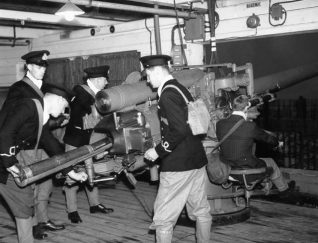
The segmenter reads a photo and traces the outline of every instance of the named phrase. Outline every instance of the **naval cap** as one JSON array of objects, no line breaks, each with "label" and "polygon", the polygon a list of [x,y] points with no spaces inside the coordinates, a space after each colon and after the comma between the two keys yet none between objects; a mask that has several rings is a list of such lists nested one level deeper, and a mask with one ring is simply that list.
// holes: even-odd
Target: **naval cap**
[{"label": "naval cap", "polygon": [[55,85],[46,83],[44,85],[43,83],[42,89],[43,93],[51,93],[56,95],[61,96],[67,100],[70,103],[74,95],[72,91],[68,90],[65,88],[59,85],[53,84]]},{"label": "naval cap", "polygon": [[48,65],[48,61],[47,63],[48,55],[51,53],[47,50],[41,50],[37,51],[32,51],[22,56],[21,58],[26,61],[27,64],[35,64],[39,66],[42,66],[47,67]]},{"label": "naval cap", "polygon": [[140,60],[143,65],[144,69],[146,69],[155,66],[165,66],[169,64],[167,63],[173,59],[170,56],[166,55],[148,55],[150,56],[145,56],[140,58]]},{"label": "naval cap", "polygon": [[107,65],[101,65],[103,66],[91,67],[84,69],[84,71],[87,75],[87,78],[93,78],[104,77],[108,78],[109,68],[109,66]]}]

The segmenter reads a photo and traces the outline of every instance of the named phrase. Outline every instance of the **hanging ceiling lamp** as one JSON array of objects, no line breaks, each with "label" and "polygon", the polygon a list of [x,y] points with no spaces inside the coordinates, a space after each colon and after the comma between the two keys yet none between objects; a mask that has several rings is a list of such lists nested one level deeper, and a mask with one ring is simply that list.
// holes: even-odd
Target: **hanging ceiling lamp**
[{"label": "hanging ceiling lamp", "polygon": [[72,21],[73,20],[75,16],[79,15],[84,14],[84,11],[83,11],[69,0],[65,4],[65,5],[60,8],[55,14],[55,15],[62,16],[68,21]]}]

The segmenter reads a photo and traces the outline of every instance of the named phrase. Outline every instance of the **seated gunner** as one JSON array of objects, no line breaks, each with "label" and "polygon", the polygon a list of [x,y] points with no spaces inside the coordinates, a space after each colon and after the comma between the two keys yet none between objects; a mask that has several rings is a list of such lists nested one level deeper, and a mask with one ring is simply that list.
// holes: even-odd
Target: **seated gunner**
[{"label": "seated gunner", "polygon": [[261,141],[276,146],[280,144],[276,137],[269,134],[259,127],[258,127],[256,123],[247,118],[247,111],[250,106],[248,97],[244,95],[240,95],[234,99],[232,104],[233,112],[228,118],[219,120],[216,125],[216,131],[217,137],[220,141],[234,125],[241,119],[245,120],[240,127],[239,127],[220,145],[220,159],[224,162],[228,163],[233,169],[252,169],[265,167],[269,167],[273,169],[273,173],[270,175],[270,179],[280,192],[287,192],[289,187],[282,175],[280,170],[275,162],[272,158],[257,158],[253,152],[253,145],[255,141]]}]

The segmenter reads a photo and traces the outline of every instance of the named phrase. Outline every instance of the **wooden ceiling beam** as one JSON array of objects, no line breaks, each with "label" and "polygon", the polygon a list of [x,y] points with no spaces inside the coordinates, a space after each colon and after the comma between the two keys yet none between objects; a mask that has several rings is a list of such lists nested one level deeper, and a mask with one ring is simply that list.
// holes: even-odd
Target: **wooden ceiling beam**
[{"label": "wooden ceiling beam", "polygon": [[[91,18],[77,17],[72,21],[66,21],[63,17],[50,14],[37,13],[33,12],[32,13],[28,12],[17,11],[7,10],[1,10],[0,8],[0,19],[3,19],[20,21],[29,22],[27,21],[51,24],[55,24],[63,26],[72,26],[85,27],[89,28],[92,27],[105,26],[110,25],[116,23],[116,21],[112,20],[108,21],[108,20],[93,19]],[[122,21],[118,21],[119,24]]]},{"label": "wooden ceiling beam", "polygon": [[[151,5],[157,5],[161,7],[167,7],[172,8],[176,7],[178,10],[193,10],[197,12],[205,14],[206,12],[207,14],[207,9],[205,8],[200,8],[196,7],[192,9],[191,9],[190,4],[184,5],[186,4],[178,4],[177,2],[175,7],[171,0],[167,1],[168,2],[150,0],[126,0],[124,1],[135,3],[145,3]],[[189,4],[192,1],[188,1]],[[183,2],[185,2],[184,0]]]},{"label": "wooden ceiling beam", "polygon": [[[50,2],[42,2],[42,5],[32,5],[28,2],[16,3],[9,3],[0,1],[0,9],[5,10],[19,11],[26,12],[30,12],[48,14],[54,15],[56,11],[60,8],[61,3],[55,3],[50,4]],[[117,13],[108,9],[102,9],[95,7],[89,7],[82,7],[85,12],[86,13],[80,16],[89,18],[109,20],[125,22],[139,19],[143,17],[142,15],[138,16],[132,13],[124,14]]]},{"label": "wooden ceiling beam", "polygon": [[[96,7],[108,9],[118,10],[130,12],[140,13],[144,13],[168,17],[176,17],[176,11],[173,9],[164,9],[149,7],[137,6],[126,4],[122,4],[107,2],[99,1],[93,0],[95,1],[85,0],[72,0],[72,3],[79,5]],[[194,18],[198,15],[197,14],[189,11],[183,11],[177,10],[178,17],[183,18]],[[45,2],[65,3],[69,0],[39,0]],[[160,4],[159,1],[158,4]]]}]

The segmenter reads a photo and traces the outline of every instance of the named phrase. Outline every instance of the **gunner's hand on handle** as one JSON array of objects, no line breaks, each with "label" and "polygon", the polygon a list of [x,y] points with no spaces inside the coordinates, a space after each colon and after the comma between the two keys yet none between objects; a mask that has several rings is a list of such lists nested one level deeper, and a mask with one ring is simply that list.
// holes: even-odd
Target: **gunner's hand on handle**
[{"label": "gunner's hand on handle", "polygon": [[62,115],[64,119],[62,121],[60,125],[60,127],[64,127],[65,126],[69,123],[70,115],[66,113],[63,113]]},{"label": "gunner's hand on handle", "polygon": [[76,172],[73,170],[69,172],[68,175],[70,178],[76,181],[82,182],[86,181],[88,177],[86,173],[82,171],[80,172]]},{"label": "gunner's hand on handle", "polygon": [[11,173],[14,178],[15,178],[19,177],[20,173],[20,171],[18,167],[16,166],[18,165],[14,165],[8,168],[7,169],[8,172]]},{"label": "gunner's hand on handle", "polygon": [[151,148],[147,150],[144,155],[145,159],[150,160],[148,161],[154,162],[159,156],[156,151],[155,148]]}]

